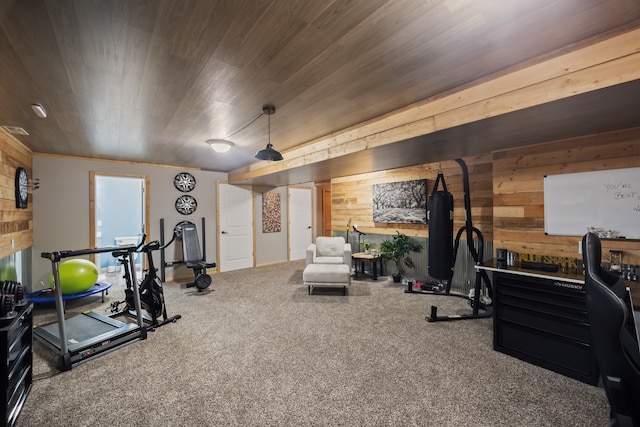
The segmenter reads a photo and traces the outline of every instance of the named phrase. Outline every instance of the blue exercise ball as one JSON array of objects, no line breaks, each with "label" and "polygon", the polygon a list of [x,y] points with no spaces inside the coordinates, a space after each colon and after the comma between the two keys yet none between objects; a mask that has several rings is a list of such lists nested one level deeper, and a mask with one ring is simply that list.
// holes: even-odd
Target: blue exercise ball
[{"label": "blue exercise ball", "polygon": [[[97,266],[92,262],[87,259],[68,259],[59,264],[60,283],[63,295],[74,295],[85,291],[91,288],[97,281],[99,273]],[[49,278],[50,286],[54,288],[53,274],[51,273]]]}]

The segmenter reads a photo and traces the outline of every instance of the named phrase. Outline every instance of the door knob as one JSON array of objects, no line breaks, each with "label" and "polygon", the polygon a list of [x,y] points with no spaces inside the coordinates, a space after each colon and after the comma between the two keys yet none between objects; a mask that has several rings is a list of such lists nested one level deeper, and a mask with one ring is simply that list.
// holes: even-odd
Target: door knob
[{"label": "door knob", "polygon": [[226,231],[222,231],[221,234],[228,234]]}]

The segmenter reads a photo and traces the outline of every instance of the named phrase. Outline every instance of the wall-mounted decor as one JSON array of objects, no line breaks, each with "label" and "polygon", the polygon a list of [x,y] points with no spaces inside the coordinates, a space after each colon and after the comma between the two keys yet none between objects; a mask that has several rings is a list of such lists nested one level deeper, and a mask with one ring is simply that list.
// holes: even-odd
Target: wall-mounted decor
[{"label": "wall-mounted decor", "polygon": [[16,170],[15,179],[15,192],[16,208],[21,209],[27,208],[28,196],[28,178],[26,170],[22,167],[18,167]]},{"label": "wall-mounted decor", "polygon": [[281,232],[281,202],[280,193],[262,193],[262,212],[263,232],[266,233]]},{"label": "wall-mounted decor", "polygon": [[192,191],[195,187],[196,183],[195,177],[191,174],[187,172],[181,172],[175,176],[174,181],[174,185],[179,191],[184,192],[188,192]]},{"label": "wall-mounted decor", "polygon": [[195,212],[197,208],[197,202],[195,198],[189,195],[182,195],[176,200],[175,205],[175,209],[181,214],[185,215],[189,215]]},{"label": "wall-mounted decor", "polygon": [[377,184],[373,184],[373,219],[374,223],[403,223],[426,224],[427,179],[414,180]]}]

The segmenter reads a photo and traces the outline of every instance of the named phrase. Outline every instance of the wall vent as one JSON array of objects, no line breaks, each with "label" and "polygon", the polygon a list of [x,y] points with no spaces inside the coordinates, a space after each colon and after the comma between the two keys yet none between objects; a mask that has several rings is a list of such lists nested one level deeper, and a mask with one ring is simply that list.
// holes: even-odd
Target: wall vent
[{"label": "wall vent", "polygon": [[24,128],[15,126],[9,126],[3,125],[2,127],[10,133],[16,135],[29,135],[27,131]]}]

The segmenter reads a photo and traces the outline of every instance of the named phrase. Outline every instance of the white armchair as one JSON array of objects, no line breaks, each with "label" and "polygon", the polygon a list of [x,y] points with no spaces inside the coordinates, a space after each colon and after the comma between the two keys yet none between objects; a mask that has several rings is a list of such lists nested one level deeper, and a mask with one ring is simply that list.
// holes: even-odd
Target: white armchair
[{"label": "white armchair", "polygon": [[351,267],[352,263],[352,252],[350,244],[346,243],[344,237],[332,237],[320,236],[316,238],[315,243],[310,244],[306,251],[306,264],[345,264]]}]

